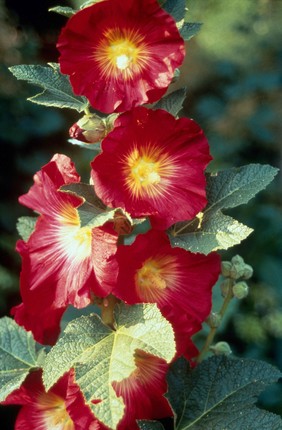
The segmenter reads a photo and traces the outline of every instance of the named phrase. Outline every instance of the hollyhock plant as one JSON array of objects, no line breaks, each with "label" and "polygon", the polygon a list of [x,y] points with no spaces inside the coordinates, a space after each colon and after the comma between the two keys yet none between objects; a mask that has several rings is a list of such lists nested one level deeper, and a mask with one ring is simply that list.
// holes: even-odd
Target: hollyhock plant
[{"label": "hollyhock plant", "polygon": [[84,398],[77,385],[74,381],[73,372],[71,371],[64,375],[54,386],[50,391],[46,392],[42,380],[42,371],[37,371],[29,374],[20,388],[11,393],[3,403],[6,404],[17,404],[22,406],[16,420],[15,430],[87,430],[103,430],[105,429],[93,415],[87,405],[85,405]]},{"label": "hollyhock plant", "polygon": [[81,10],[71,17],[62,31],[57,44],[60,54],[59,60],[61,72],[70,76],[70,80],[75,94],[86,96],[94,108],[102,112],[108,113],[125,111],[144,103],[151,103],[161,98],[173,78],[175,69],[181,65],[185,54],[183,41],[172,17],[160,7],[157,0],[104,0]]},{"label": "hollyhock plant", "polygon": [[151,225],[156,228],[165,229],[177,222],[191,219],[204,208],[207,202],[205,189],[206,185],[204,170],[211,159],[208,143],[201,129],[193,120],[185,118],[177,119],[164,110],[151,110],[144,107],[140,107],[120,115],[115,122],[115,127],[102,142],[102,153],[97,156],[92,163],[92,177],[96,193],[107,206],[124,208],[133,217],[150,216]]},{"label": "hollyhock plant", "polygon": [[215,252],[208,255],[194,254],[181,248],[172,248],[166,232],[151,230],[147,233],[137,236],[133,244],[119,246],[116,256],[118,261],[119,271],[116,286],[113,291],[115,295],[129,304],[140,303],[156,303],[165,318],[171,322],[176,336],[178,355],[184,354],[190,359],[196,352],[190,339],[193,334],[200,330],[202,322],[206,319],[211,310],[212,300],[212,288],[218,278],[220,271],[220,258]]},{"label": "hollyhock plant", "polygon": [[[117,241],[117,234],[109,223],[99,228],[81,227],[77,208],[83,203],[83,199],[75,195],[59,190],[59,186],[69,183],[75,179],[77,183],[79,179],[69,158],[62,155],[57,155],[34,176],[34,184],[28,193],[20,197],[20,202],[40,213],[33,232],[27,242],[19,241],[16,248],[22,257],[22,267],[20,284],[23,303],[12,309],[16,321],[27,329],[32,331],[36,339],[42,343],[54,343],[59,333],[59,323],[62,315],[69,303],[77,308],[82,308],[91,303],[91,293],[103,297],[108,296],[111,282],[116,276],[115,264],[111,260],[116,251]],[[107,270],[110,263],[111,271]]]}]

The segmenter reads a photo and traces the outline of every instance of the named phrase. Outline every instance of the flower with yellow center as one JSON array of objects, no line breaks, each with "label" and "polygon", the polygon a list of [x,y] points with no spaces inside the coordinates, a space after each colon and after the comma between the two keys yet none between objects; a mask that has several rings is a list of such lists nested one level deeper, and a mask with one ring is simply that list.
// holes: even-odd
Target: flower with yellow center
[{"label": "flower with yellow center", "polygon": [[204,170],[210,159],[208,143],[201,129],[193,120],[185,118],[176,119],[169,113],[161,109],[152,110],[142,107],[138,107],[122,114],[116,119],[114,128],[104,139],[102,143],[102,152],[92,162],[92,177],[96,193],[106,206],[113,207],[120,207],[134,217],[140,217],[149,216],[152,227],[165,230],[176,222],[189,220],[196,216],[207,204],[206,195],[206,184]]},{"label": "flower with yellow center", "polygon": [[152,103],[161,98],[166,91],[173,78],[175,69],[179,67],[183,61],[185,53],[184,42],[172,17],[160,7],[158,0],[104,0],[93,4],[80,10],[70,18],[60,34],[57,46],[61,54],[59,60],[61,72],[68,75],[75,94],[86,96],[95,109],[105,113],[122,112],[145,103]]}]

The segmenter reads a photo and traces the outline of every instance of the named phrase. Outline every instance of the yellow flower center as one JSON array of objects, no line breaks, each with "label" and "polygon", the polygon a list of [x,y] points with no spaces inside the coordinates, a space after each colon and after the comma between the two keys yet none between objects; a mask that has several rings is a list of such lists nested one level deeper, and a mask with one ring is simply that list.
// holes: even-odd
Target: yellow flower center
[{"label": "yellow flower center", "polygon": [[123,161],[123,172],[125,179],[125,183],[127,188],[134,198],[138,198],[147,196],[152,197],[159,195],[165,194],[166,188],[169,184],[175,170],[175,168],[169,158],[168,154],[164,153],[153,145],[149,145],[139,149],[135,148],[127,155],[125,157]]},{"label": "yellow flower center", "polygon": [[74,424],[66,409],[64,399],[60,397],[53,393],[42,393],[38,399],[38,408],[42,413],[42,417],[46,428],[54,430],[75,430]]},{"label": "yellow flower center", "polygon": [[125,79],[132,78],[136,73],[139,74],[148,63],[149,50],[147,45],[144,41],[144,37],[138,31],[125,29],[114,28],[105,32],[94,54],[94,58],[99,64],[102,74],[107,77],[117,77],[121,72]]},{"label": "yellow flower center", "polygon": [[77,209],[70,205],[66,204],[61,210],[59,215],[60,223],[59,233],[60,241],[63,252],[67,254],[70,258],[76,261],[81,261],[88,257],[91,253],[92,232],[91,228],[86,226],[82,227],[80,226],[81,224]]},{"label": "yellow flower center", "polygon": [[143,263],[142,267],[138,269],[135,275],[135,284],[141,299],[147,302],[155,302],[161,300],[164,296],[165,290],[168,288],[177,288],[179,272],[179,267],[176,258],[171,255],[160,255],[153,258],[150,258]]}]

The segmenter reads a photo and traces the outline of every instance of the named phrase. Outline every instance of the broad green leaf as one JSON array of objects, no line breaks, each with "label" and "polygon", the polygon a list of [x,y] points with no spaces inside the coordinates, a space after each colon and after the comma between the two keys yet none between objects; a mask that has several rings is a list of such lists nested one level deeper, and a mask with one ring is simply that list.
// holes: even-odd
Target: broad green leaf
[{"label": "broad green leaf", "polygon": [[270,183],[279,170],[268,165],[252,164],[238,168],[234,168],[219,172],[215,175],[209,175],[207,178],[207,194],[208,204],[203,213],[191,220],[186,222],[176,224],[170,231],[171,245],[181,247],[192,252],[200,252],[206,254],[219,249],[227,249],[239,243],[243,240],[248,237],[253,230],[230,217],[223,214],[220,210],[231,208],[247,202]]},{"label": "broad green leaf", "polygon": [[71,17],[72,15],[76,13],[76,11],[70,7],[54,6],[56,7],[49,8],[48,11],[50,12],[54,12],[67,17]]},{"label": "broad green leaf", "polygon": [[173,115],[176,116],[182,108],[182,106],[186,96],[186,90],[185,88],[181,88],[170,94],[164,97],[153,106],[153,109],[163,109],[167,111]]},{"label": "broad green leaf", "polygon": [[206,211],[231,208],[247,203],[252,198],[260,191],[264,189],[275,177],[279,170],[269,165],[252,164],[251,164],[237,168],[233,168],[219,172],[215,175],[210,176],[207,181],[207,191],[208,207]]},{"label": "broad green leaf", "polygon": [[[112,385],[114,381],[121,381],[128,376],[135,370],[134,353],[137,349],[159,356],[167,361],[171,361],[175,353],[174,335],[171,325],[161,314],[155,305],[141,305],[129,306],[121,305],[116,308],[116,330],[112,330],[103,324],[98,315],[83,316],[69,323],[58,342],[51,350],[45,359],[43,378],[45,386],[48,390],[63,374],[71,368],[75,368],[75,378],[82,391],[87,403],[97,418],[110,428],[115,429],[124,412],[124,404],[121,397],[117,397]],[[100,403],[92,404],[94,400],[100,400]]]},{"label": "broad green leaf", "polygon": [[163,6],[164,10],[165,10],[174,18],[176,22],[180,21],[184,18],[185,14],[185,5],[186,1],[184,0],[166,0]]},{"label": "broad green leaf", "polygon": [[26,332],[23,328],[19,326],[11,318],[5,317],[0,319],[0,401],[3,401],[11,393],[16,389],[19,388],[31,369],[33,369],[39,366],[38,359],[38,354],[36,350],[36,344],[30,332]]},{"label": "broad green leaf", "polygon": [[16,225],[17,230],[19,234],[24,241],[28,241],[28,240],[30,236],[34,230],[37,219],[37,217],[23,216],[19,218]]},{"label": "broad green leaf", "polygon": [[[239,244],[242,240],[246,239],[253,230],[245,225],[237,221],[231,217],[223,214],[222,214],[221,210],[211,214],[205,213],[201,222],[197,219],[192,222],[187,223],[187,227],[178,236],[173,236],[173,232],[171,233],[170,240],[173,247],[180,247],[195,253],[199,252],[206,255],[213,251],[221,249],[227,249],[235,245]],[[181,228],[181,224],[177,224],[177,229]],[[198,223],[201,226],[198,228]]]},{"label": "broad green leaf", "polygon": [[45,67],[40,65],[19,65],[10,67],[9,69],[17,79],[26,81],[32,84],[39,86],[43,88],[43,92],[27,99],[35,103],[54,107],[74,109],[81,113],[88,105],[87,98],[74,95],[67,75],[60,74],[59,65],[55,63],[49,63],[49,67]]},{"label": "broad green leaf", "polygon": [[163,425],[159,422],[155,421],[148,421],[142,420],[144,421],[138,421],[138,425],[140,429],[141,430],[164,430],[164,429]]},{"label": "broad green leaf", "polygon": [[280,430],[282,426],[282,421],[280,417],[256,407],[255,404],[261,392],[268,386],[278,380],[281,374],[276,368],[265,362],[249,359],[242,359],[228,358],[224,356],[217,356],[204,361],[193,370],[190,370],[185,360],[181,359],[174,363],[168,375],[168,383],[169,387],[167,396],[176,415],[176,430],[195,430],[220,429],[236,430],[241,429],[248,430]]},{"label": "broad green leaf", "polygon": [[202,23],[192,23],[188,22],[190,23],[184,23],[182,27],[179,29],[180,33],[184,40],[189,40],[197,34],[200,30],[201,29]]}]

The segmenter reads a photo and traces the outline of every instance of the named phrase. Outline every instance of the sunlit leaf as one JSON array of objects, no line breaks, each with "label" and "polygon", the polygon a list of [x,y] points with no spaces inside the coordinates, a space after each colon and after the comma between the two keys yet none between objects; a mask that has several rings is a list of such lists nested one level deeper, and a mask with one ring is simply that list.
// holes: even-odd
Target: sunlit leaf
[{"label": "sunlit leaf", "polygon": [[156,103],[153,107],[153,109],[163,109],[167,111],[173,115],[176,116],[182,108],[186,95],[186,88],[181,88],[168,95],[164,97]]},{"label": "sunlit leaf", "polygon": [[48,11],[50,12],[54,12],[61,15],[68,17],[70,17],[77,12],[73,9],[69,7],[55,6],[56,7],[49,8]]},{"label": "sunlit leaf", "polygon": [[[112,330],[103,324],[98,315],[83,316],[69,323],[57,344],[52,348],[45,361],[43,377],[47,390],[71,367],[75,368],[76,381],[80,387],[86,400],[96,417],[111,429],[115,429],[124,412],[124,405],[121,397],[117,397],[112,385],[113,381],[121,381],[135,370],[134,355],[135,350],[139,349],[160,357],[170,362],[175,353],[174,335],[171,325],[161,314],[155,305],[142,305],[128,306],[122,305],[117,307],[116,316],[116,330]],[[99,403],[93,404],[95,400],[100,400]]]},{"label": "sunlit leaf", "polygon": [[23,328],[19,326],[11,318],[5,317],[0,320],[0,401],[2,401],[12,392],[19,387],[25,379],[31,369],[33,369],[39,366],[38,353],[36,350],[36,344],[30,332],[26,332]]}]

